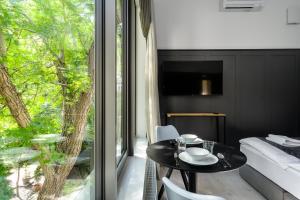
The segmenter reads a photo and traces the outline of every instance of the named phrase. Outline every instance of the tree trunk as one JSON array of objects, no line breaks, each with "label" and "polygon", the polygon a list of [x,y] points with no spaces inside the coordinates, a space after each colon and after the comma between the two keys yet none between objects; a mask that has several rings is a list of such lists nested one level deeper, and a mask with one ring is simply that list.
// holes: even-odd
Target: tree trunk
[{"label": "tree trunk", "polygon": [[64,121],[62,133],[66,138],[63,142],[57,145],[57,150],[60,152],[65,154],[67,158],[66,162],[64,164],[56,166],[45,166],[43,169],[45,180],[42,189],[39,194],[38,200],[50,200],[57,199],[60,195],[62,188],[63,190],[64,183],[67,177],[72,169],[81,150],[83,139],[84,139],[86,123],[88,115],[89,110],[91,105],[94,91],[94,45],[92,45],[89,54],[89,71],[91,79],[91,85],[88,91],[82,92],[77,102],[73,104],[64,103],[64,107],[63,112]]},{"label": "tree trunk", "polygon": [[[89,72],[91,80],[91,85],[89,89],[81,93],[76,103],[70,104],[67,101],[68,97],[65,91],[67,83],[62,71],[57,71],[58,80],[61,82],[62,87],[62,91],[65,101],[63,105],[63,113],[64,121],[62,135],[66,137],[64,141],[57,145],[57,150],[60,152],[65,154],[66,160],[64,164],[53,166],[42,166],[45,179],[43,186],[38,196],[38,200],[52,200],[59,197],[64,185],[66,179],[72,169],[81,150],[82,143],[84,138],[86,123],[88,114],[92,101],[94,90],[94,72],[95,68],[94,63],[94,43],[90,49],[88,58]],[[0,53],[1,57],[0,70],[0,95],[4,97],[5,102],[9,108],[12,115],[19,125],[21,127],[25,128],[31,123],[31,119],[25,105],[17,92],[16,88],[11,81],[5,65],[2,63],[2,59],[5,55],[5,47],[3,37],[0,29]],[[64,62],[59,61],[59,65],[64,65]],[[56,68],[59,70],[61,66]]]},{"label": "tree trunk", "polygon": [[8,107],[12,115],[20,127],[24,128],[28,126],[29,125],[31,121],[30,116],[23,102],[16,89],[16,88],[10,79],[8,72],[4,63],[3,64],[3,59],[6,53],[6,50],[4,42],[3,36],[0,29],[0,54],[1,58],[0,62],[0,94],[4,99],[5,103]]},{"label": "tree trunk", "polygon": [[76,127],[73,133],[66,136],[66,140],[57,146],[58,151],[63,152],[66,156],[66,160],[64,164],[52,167],[48,166],[43,168],[45,179],[41,192],[39,194],[38,200],[51,200],[55,199],[59,197],[65,181],[73,167],[80,152],[82,144],[84,137],[86,122],[88,113],[92,100],[92,92],[82,94],[80,99],[77,105],[68,109],[65,114],[66,115],[65,120],[68,118],[65,122],[67,125]]}]

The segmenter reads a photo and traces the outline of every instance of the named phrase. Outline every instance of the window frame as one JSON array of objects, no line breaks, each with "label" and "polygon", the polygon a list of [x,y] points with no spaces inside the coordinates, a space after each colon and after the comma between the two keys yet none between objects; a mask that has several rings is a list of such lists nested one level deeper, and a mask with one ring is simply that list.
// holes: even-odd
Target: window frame
[{"label": "window frame", "polygon": [[130,112],[135,109],[134,102],[131,102],[135,91],[135,37],[130,35],[135,31],[135,27],[131,28],[129,23],[132,22],[132,13],[135,13],[135,5],[134,0],[126,0],[126,37],[127,43],[125,52],[127,69],[126,80],[126,88],[127,92],[126,99],[127,103],[126,110],[126,140],[125,140],[127,148],[118,166],[116,162],[116,135],[111,133],[116,133],[115,121],[116,117],[115,97],[116,79],[116,48],[115,44],[116,34],[115,25],[116,23],[115,18],[116,6],[115,1],[107,0],[95,0],[95,17],[96,21],[95,26],[95,64],[96,68],[95,73],[95,107],[96,111],[95,120],[96,131],[94,152],[95,182],[95,188],[90,188],[95,194],[95,200],[106,199],[117,199],[117,179],[125,163],[127,155],[133,155],[133,137],[135,133],[135,120],[134,116]]},{"label": "window frame", "polygon": [[135,101],[136,89],[136,73],[135,75],[136,68],[136,36],[135,34],[136,28],[135,24],[136,20],[136,8],[134,0],[123,0],[124,4],[123,8],[123,12],[125,16],[123,16],[124,20],[124,27],[123,34],[124,36],[123,41],[125,45],[124,48],[124,53],[123,57],[126,70],[124,77],[124,81],[126,92],[126,97],[123,99],[126,101],[124,109],[125,116],[126,120],[125,119],[123,134],[124,132],[123,139],[124,137],[123,144],[126,148],[120,160],[117,164],[117,176],[119,177],[125,164],[126,160],[128,156],[133,156],[134,152],[134,148],[133,148],[136,129],[136,117],[135,113],[136,109]]},{"label": "window frame", "polygon": [[119,177],[120,172],[124,165],[128,155],[129,139],[130,132],[129,129],[130,114],[129,97],[130,92],[129,87],[129,75],[130,71],[129,58],[129,40],[130,33],[129,26],[129,4],[130,0],[122,0],[122,12],[123,30],[122,34],[123,38],[122,37],[123,47],[123,54],[122,56],[123,72],[122,76],[123,80],[123,103],[122,112],[123,116],[122,127],[122,131],[121,135],[122,139],[122,145],[121,156],[119,160],[117,160],[118,175]]},{"label": "window frame", "polygon": [[116,132],[115,123],[115,86],[116,88],[115,73],[116,68],[115,51],[115,1],[107,0],[95,0],[96,5],[95,42],[95,63],[96,69],[95,73],[96,77],[95,93],[96,119],[95,123],[96,129],[95,148],[94,152],[95,156],[95,188],[91,188],[95,193],[95,200],[113,199],[117,199],[117,170],[115,158],[116,156],[116,137],[114,133]]}]

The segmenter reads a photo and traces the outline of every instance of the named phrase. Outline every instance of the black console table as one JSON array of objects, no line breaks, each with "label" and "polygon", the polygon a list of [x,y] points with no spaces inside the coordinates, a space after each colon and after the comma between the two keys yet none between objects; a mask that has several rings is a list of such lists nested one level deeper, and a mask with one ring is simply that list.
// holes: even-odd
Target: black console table
[{"label": "black console table", "polygon": [[226,129],[226,114],[222,113],[167,113],[166,116],[166,124],[168,124],[168,118],[177,117],[204,117],[215,118],[216,122],[217,136],[217,141],[220,142],[220,131],[219,122],[219,118],[222,118],[223,120],[223,132],[224,144],[226,144],[226,133],[225,135]]}]

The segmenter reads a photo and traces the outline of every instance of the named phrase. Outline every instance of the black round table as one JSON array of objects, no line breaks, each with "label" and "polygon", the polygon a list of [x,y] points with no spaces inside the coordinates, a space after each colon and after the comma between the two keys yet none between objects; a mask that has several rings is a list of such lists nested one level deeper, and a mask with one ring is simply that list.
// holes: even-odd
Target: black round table
[{"label": "black round table", "polygon": [[[174,168],[180,171],[187,191],[196,192],[196,173],[213,173],[233,170],[239,168],[245,164],[247,160],[246,156],[236,148],[225,145],[219,143],[215,143],[213,150],[213,154],[216,155],[221,152],[224,156],[226,161],[219,159],[219,161],[215,164],[207,166],[199,166],[191,165],[182,161],[176,156],[173,155],[177,152],[177,145],[175,140],[166,140],[151,144],[147,149],[147,156],[154,161],[159,164],[168,168],[169,168],[166,177],[170,177]],[[164,189],[162,187],[159,193],[159,200],[162,195]],[[202,147],[202,143],[198,145],[191,145],[196,147]],[[187,145],[187,149],[190,146],[190,145]]]}]

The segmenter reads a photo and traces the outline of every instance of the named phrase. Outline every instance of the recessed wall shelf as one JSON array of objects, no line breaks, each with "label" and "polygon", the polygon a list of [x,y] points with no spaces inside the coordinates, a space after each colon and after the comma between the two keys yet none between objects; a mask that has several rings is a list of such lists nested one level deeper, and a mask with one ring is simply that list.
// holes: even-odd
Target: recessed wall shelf
[{"label": "recessed wall shelf", "polygon": [[223,95],[223,61],[212,61],[208,60],[206,61],[170,61],[164,62],[163,67],[163,91],[164,95],[169,96],[200,96]]},{"label": "recessed wall shelf", "polygon": [[173,117],[210,117],[215,118],[216,122],[217,137],[217,141],[220,142],[220,133],[219,122],[219,118],[223,118],[223,143],[227,144],[226,143],[226,114],[222,113],[167,113],[166,115],[167,117],[166,122],[166,124],[168,120],[167,119]]},{"label": "recessed wall shelf", "polygon": [[226,117],[226,114],[222,113],[167,113],[167,117]]}]

